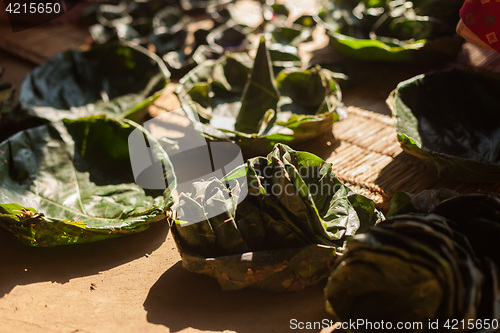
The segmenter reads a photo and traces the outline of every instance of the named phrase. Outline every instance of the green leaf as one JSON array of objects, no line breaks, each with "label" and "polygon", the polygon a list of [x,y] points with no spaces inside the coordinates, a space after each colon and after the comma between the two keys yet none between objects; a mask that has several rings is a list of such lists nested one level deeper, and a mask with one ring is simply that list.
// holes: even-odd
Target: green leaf
[{"label": "green leaf", "polygon": [[306,29],[307,28],[314,28],[316,24],[312,15],[310,15],[304,14],[297,18],[293,23],[301,26]]},{"label": "green leaf", "polygon": [[500,87],[500,75],[493,73],[485,73],[454,69],[420,75],[400,83],[392,93],[387,102],[396,121],[396,129],[402,148],[407,152],[419,158],[439,177],[469,181],[495,182],[500,180],[500,116],[497,110],[500,100],[496,92]]},{"label": "green leaf", "polygon": [[291,98],[294,103],[306,108],[309,107],[318,109],[325,100],[329,87],[324,83],[325,78],[321,74],[321,69],[316,67],[304,71],[290,70],[281,72],[276,80],[279,89],[282,94]]},{"label": "green leaf", "polygon": [[280,44],[285,45],[299,46],[303,42],[310,36],[310,31],[299,25],[284,26],[272,24],[265,27],[269,30],[271,37],[271,42]]},{"label": "green leaf", "polygon": [[239,51],[243,51],[247,50],[249,42],[248,36],[254,29],[247,26],[231,23],[229,24],[224,24],[212,30],[206,37],[206,41],[212,50],[213,50],[219,54],[222,54],[226,51],[230,51],[234,52]]},{"label": "green leaf", "polygon": [[459,195],[458,192],[442,188],[438,189],[425,190],[415,195],[401,191],[396,192],[391,199],[390,211],[385,215],[388,217],[395,215],[410,213],[429,213],[440,203],[445,200]]},{"label": "green leaf", "polygon": [[[124,0],[114,2],[117,4],[103,3],[95,4],[95,13],[87,13],[88,16],[95,16],[96,23],[89,28],[92,37],[95,43],[100,44],[119,41],[129,42],[147,47],[154,46],[155,50],[159,55],[163,55],[170,51],[184,49],[186,46],[186,37],[188,33],[186,26],[191,22],[191,18],[183,13],[179,8],[171,6],[160,0],[141,2],[132,2]],[[197,39],[195,47],[199,44]]]},{"label": "green leaf", "polygon": [[[500,265],[500,254],[496,251],[497,241],[500,236],[500,198],[497,194],[481,193],[476,193],[461,195],[454,191],[446,189],[440,189],[436,190],[427,190],[414,195],[402,192],[397,192],[391,202],[390,216],[410,213],[435,214],[446,218],[453,221],[455,229],[467,237],[474,251],[478,256],[487,257],[492,260],[498,265]],[[408,201],[405,205],[399,204],[403,201]]]},{"label": "green leaf", "polygon": [[310,245],[296,249],[281,249],[270,251],[262,251],[248,252],[232,256],[219,257],[212,261],[187,251],[183,251],[180,245],[177,245],[182,255],[182,264],[185,269],[215,278],[223,290],[237,290],[250,287],[256,289],[286,292],[300,291],[308,286],[316,284],[324,280],[325,276],[324,266],[335,257],[335,251],[330,247],[318,245]]},{"label": "green leaf", "polygon": [[148,17],[152,14],[154,14],[153,20],[153,24],[154,28],[158,29],[162,28],[167,30],[172,31],[178,30],[190,23],[191,20],[189,16],[186,15],[178,8],[166,5],[163,3],[160,4],[164,6],[162,9],[158,10],[156,8],[144,13],[144,16]]},{"label": "green leaf", "polygon": [[115,43],[110,43],[96,46],[88,51],[69,50],[58,54],[33,70],[24,80],[21,87],[19,99],[24,111],[20,119],[33,118],[39,118],[51,121],[57,121],[66,118],[74,119],[87,116],[103,114],[113,118],[127,118],[140,119],[143,115],[139,111],[145,111],[145,107],[157,98],[166,84],[169,74],[161,59],[152,53],[141,47]]},{"label": "green leaf", "polygon": [[[245,154],[268,154],[276,143],[295,144],[315,137],[331,129],[332,124],[346,116],[341,99],[342,98],[340,88],[335,80],[335,74],[319,67],[305,70],[292,66],[294,57],[285,56],[272,65],[277,69],[281,69],[273,83],[268,80],[273,77],[267,61],[255,59],[255,66],[265,66],[264,70],[253,70],[257,76],[246,81],[241,79],[247,77],[251,70],[252,60],[248,55],[227,53],[216,61],[207,61],[198,66],[181,79],[176,93],[188,117],[202,128],[205,136],[212,140],[232,140],[240,146]],[[264,44],[261,44],[259,59],[268,58],[264,51]],[[257,84],[257,79],[262,83]],[[279,48],[284,52],[284,48]]]},{"label": "green leaf", "polygon": [[269,45],[268,48],[272,63],[273,67],[274,73],[279,73],[279,71],[285,68],[301,67],[302,63],[302,59],[299,55],[298,48],[294,47],[294,46],[278,44],[274,43]]},{"label": "green leaf", "polygon": [[[486,316],[498,316],[499,303],[491,300],[500,296],[499,290],[493,291],[491,278],[497,275],[497,269],[487,259],[478,257],[469,243],[468,233],[461,233],[454,222],[435,214],[410,214],[395,216],[375,226],[363,234],[355,236],[348,244],[346,252],[335,264],[325,290],[327,303],[326,310],[339,321],[345,321],[351,318],[362,318],[374,322],[386,322],[394,325],[398,322],[422,322],[437,321],[441,323],[451,319],[470,321]],[[372,332],[366,325],[355,332]],[[426,331],[426,326],[411,329],[416,332]]]},{"label": "green leaf", "polygon": [[498,240],[500,236],[500,198],[498,194],[476,193],[467,195],[457,196],[443,201],[431,210],[434,213],[443,216],[455,222],[457,230],[466,235],[472,247],[477,255],[481,257],[488,257],[500,268],[500,253],[497,251],[498,247]]},{"label": "green leaf", "polygon": [[459,0],[448,1],[445,6],[441,2],[433,0],[413,1],[401,1],[397,2],[388,0],[376,1],[352,0],[323,1],[323,7],[316,19],[319,23],[325,27],[330,38],[337,51],[349,57],[361,60],[399,62],[434,62],[452,60],[460,49],[463,39],[456,35],[455,30],[458,14],[463,2]]},{"label": "green leaf", "polygon": [[185,29],[172,32],[168,31],[163,31],[157,32],[152,34],[150,38],[152,43],[155,47],[156,52],[162,56],[168,52],[181,49],[185,44],[188,33]]},{"label": "green leaf", "polygon": [[[32,246],[52,246],[95,241],[141,231],[147,228],[150,223],[165,220],[164,210],[171,204],[169,192],[147,191],[136,185],[131,167],[128,145],[128,138],[131,132],[140,127],[129,120],[115,120],[101,116],[51,123],[20,132],[0,144],[0,158],[3,162],[0,166],[0,225],[13,233],[23,242]],[[167,154],[157,144],[151,147],[153,154],[166,165],[170,165]],[[165,170],[169,181],[173,181],[170,167]]]},{"label": "green leaf", "polygon": [[[257,157],[249,160],[245,167],[239,167],[222,180],[212,179],[196,184],[194,194],[181,193],[179,203],[172,216],[185,216],[186,212],[203,216],[204,210],[225,212],[217,216],[190,225],[177,219],[172,224],[172,232],[186,268],[191,271],[207,274],[216,278],[224,289],[258,288],[272,290],[297,290],[316,283],[328,274],[328,268],[337,253],[341,253],[348,239],[358,232],[366,230],[381,220],[383,215],[375,209],[373,201],[352,191],[338,180],[333,173],[331,164],[312,154],[305,152],[298,152],[278,143],[267,157]],[[248,195],[240,200],[242,186],[248,186]]]},{"label": "green leaf", "polygon": [[279,98],[279,93],[275,81],[271,65],[270,56],[266,46],[266,41],[262,37],[259,46],[252,70],[242,95],[241,103],[241,107],[237,116],[235,126],[235,130],[247,133],[255,133],[259,132],[265,113],[270,109],[278,111],[277,107]]}]

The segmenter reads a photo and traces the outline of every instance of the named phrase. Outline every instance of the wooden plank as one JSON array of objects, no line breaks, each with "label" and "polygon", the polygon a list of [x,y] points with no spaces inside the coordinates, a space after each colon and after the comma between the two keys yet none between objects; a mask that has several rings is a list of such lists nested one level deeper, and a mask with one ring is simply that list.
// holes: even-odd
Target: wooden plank
[{"label": "wooden plank", "polygon": [[46,23],[33,28],[13,33],[8,20],[4,11],[0,11],[0,49],[10,53],[20,58],[31,62],[35,64],[39,64],[59,52],[72,48],[80,48],[89,41],[89,34],[87,28],[70,21],[70,22],[59,21]]},{"label": "wooden plank", "polygon": [[23,78],[24,79],[25,75],[29,73],[34,67],[32,63],[24,61],[13,55],[4,51],[0,50],[0,67],[3,67],[4,72],[2,78],[1,77],[2,82],[8,82],[12,84],[15,89],[15,93],[17,97]]}]

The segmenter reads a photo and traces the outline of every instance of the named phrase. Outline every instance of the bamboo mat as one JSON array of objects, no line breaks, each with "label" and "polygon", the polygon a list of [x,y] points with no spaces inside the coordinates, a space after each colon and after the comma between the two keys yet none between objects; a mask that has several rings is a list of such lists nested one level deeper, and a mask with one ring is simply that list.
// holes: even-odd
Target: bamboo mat
[{"label": "bamboo mat", "polygon": [[472,183],[442,180],[433,175],[420,160],[402,151],[398,142],[391,117],[375,113],[355,107],[348,107],[348,118],[333,125],[333,137],[330,146],[310,144],[311,151],[317,154],[333,164],[333,168],[339,178],[357,192],[372,198],[380,209],[386,212],[389,207],[391,198],[395,192],[400,190],[412,193],[418,193],[427,189],[448,188],[461,193],[481,192],[489,192],[500,193],[500,184]]},{"label": "bamboo mat", "polygon": [[[334,124],[331,132],[326,133],[315,139],[293,147],[299,150],[309,151],[332,163],[337,177],[355,191],[369,197],[374,200],[378,208],[385,212],[389,209],[390,201],[394,193],[399,190],[417,194],[425,189],[448,188],[461,193],[479,192],[477,191],[500,193],[500,184],[466,183],[441,180],[433,175],[420,160],[402,151],[396,135],[391,117],[351,106],[347,110],[348,118]],[[176,84],[171,84],[164,93],[150,108],[151,115],[155,116],[179,108],[180,103],[172,92],[176,89]]]}]

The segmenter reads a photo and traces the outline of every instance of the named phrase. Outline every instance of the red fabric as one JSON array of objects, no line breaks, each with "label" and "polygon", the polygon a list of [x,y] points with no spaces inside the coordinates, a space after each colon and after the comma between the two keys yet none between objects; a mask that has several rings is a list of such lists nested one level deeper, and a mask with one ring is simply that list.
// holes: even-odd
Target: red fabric
[{"label": "red fabric", "polygon": [[466,0],[460,11],[460,17],[467,27],[479,38],[498,52],[500,52],[500,0]]}]

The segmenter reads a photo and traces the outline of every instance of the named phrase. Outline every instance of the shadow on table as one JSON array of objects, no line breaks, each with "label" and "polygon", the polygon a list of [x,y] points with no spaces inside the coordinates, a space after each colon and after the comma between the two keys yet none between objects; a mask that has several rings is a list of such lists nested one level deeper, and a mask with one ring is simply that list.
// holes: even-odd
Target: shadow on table
[{"label": "shadow on table", "polygon": [[415,194],[425,190],[444,188],[456,191],[462,194],[478,192],[483,192],[500,193],[500,185],[496,183],[466,182],[462,181],[458,178],[454,180],[441,179],[432,173],[421,160],[409,154],[403,152],[399,154],[388,164],[381,170],[375,182],[382,190],[388,194],[387,200],[384,204],[388,210],[390,203],[390,199],[396,191],[403,191]]},{"label": "shadow on table", "polygon": [[405,152],[402,152],[394,157],[392,161],[383,168],[378,175],[375,184],[376,184],[387,193],[393,193],[399,190],[410,192],[420,191],[424,189],[434,187],[439,181],[426,167],[422,161],[415,157]]},{"label": "shadow on table", "polygon": [[37,282],[50,281],[60,283],[65,283],[74,278],[91,275],[115,267],[151,253],[164,242],[168,233],[168,223],[155,223],[148,229],[140,233],[94,243],[70,245],[51,248],[41,248],[31,247],[21,244],[14,236],[0,227],[0,297],[8,293],[17,285],[26,285]]},{"label": "shadow on table", "polygon": [[269,332],[281,332],[290,330],[291,320],[304,321],[321,321],[329,317],[325,310],[325,304],[323,293],[324,282],[300,292],[290,293],[278,293],[255,290],[223,291],[214,279],[186,271],[180,261],[163,274],[151,289],[144,303],[144,307],[147,312],[147,320],[152,323],[165,325],[173,332],[177,332],[183,329],[190,327],[202,330],[214,330],[218,331],[229,330],[240,333]]}]

